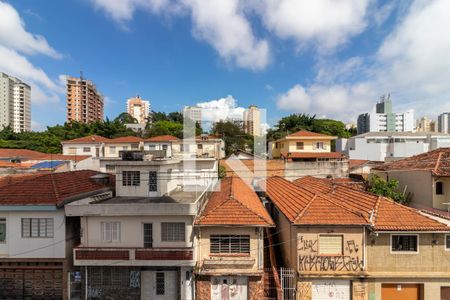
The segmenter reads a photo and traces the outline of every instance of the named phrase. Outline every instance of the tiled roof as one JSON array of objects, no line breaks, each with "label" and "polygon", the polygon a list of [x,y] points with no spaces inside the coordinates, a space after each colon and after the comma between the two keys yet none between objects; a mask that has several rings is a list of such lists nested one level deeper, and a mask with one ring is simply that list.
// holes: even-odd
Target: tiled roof
[{"label": "tiled roof", "polygon": [[109,141],[110,139],[101,136],[95,135],[89,135],[91,136],[82,137],[70,140],[62,141],[62,143],[72,143],[76,144],[81,143],[101,143]]},{"label": "tiled roof", "polygon": [[334,184],[329,180],[306,176],[293,182],[277,177],[269,178],[266,182],[266,192],[269,197],[279,209],[292,223],[302,225],[367,225],[379,231],[450,231],[450,227],[421,214],[418,210],[399,204],[390,199],[373,194],[368,192],[350,188],[339,184]]},{"label": "tiled roof", "polygon": [[32,166],[32,164],[26,163],[16,163],[5,161],[0,161],[0,168],[10,168],[17,169],[28,168]]},{"label": "tiled roof", "polygon": [[286,137],[290,138],[299,137],[310,137],[327,138],[333,139],[336,137],[328,135],[314,132],[303,130],[301,130],[294,133],[287,135]]},{"label": "tiled roof", "polygon": [[66,199],[72,197],[86,193],[100,191],[113,185],[113,179],[110,174],[110,185],[99,184],[90,178],[94,175],[99,174],[99,172],[88,170],[76,171],[56,173],[30,175],[14,182],[3,186],[0,190],[0,205],[57,205]]},{"label": "tiled roof", "polygon": [[0,158],[12,158],[10,159],[17,158],[25,158],[31,160],[37,160],[45,158],[48,154],[37,151],[30,150],[26,149],[18,149],[0,148]]},{"label": "tiled roof", "polygon": [[38,175],[45,175],[42,173],[37,174],[35,173],[26,173],[24,174],[13,174],[4,176],[0,176],[0,187],[1,187],[9,185],[26,180],[26,179],[37,176]]},{"label": "tiled roof", "polygon": [[[283,177],[285,173],[285,161],[278,159],[265,159],[266,167],[266,176],[268,177],[275,176],[279,176]],[[242,166],[236,166],[237,170],[241,176],[245,177],[251,176],[255,169],[254,168],[255,160],[251,159],[242,159],[238,161],[244,165]],[[219,165],[225,167],[226,172],[226,176],[229,177],[236,176],[236,172],[229,166],[226,159],[219,160]],[[257,165],[260,160],[256,160]]]},{"label": "tiled roof", "polygon": [[104,143],[112,143],[110,144],[119,143],[138,143],[142,141],[143,141],[143,139],[135,136],[126,136],[122,137],[118,137],[113,139],[110,139]]},{"label": "tiled roof", "polygon": [[372,169],[385,171],[400,170],[404,171],[423,170],[431,171],[433,175],[440,176],[450,176],[450,148],[441,148],[434,150],[407,158],[383,164],[383,165],[375,167]]},{"label": "tiled roof", "polygon": [[363,160],[353,159],[349,159],[349,167],[350,169],[358,167],[363,165],[369,162],[369,160]]},{"label": "tiled roof", "polygon": [[319,158],[341,159],[347,157],[341,152],[289,152],[287,158],[297,159],[318,158]]},{"label": "tiled roof", "polygon": [[177,141],[181,140],[177,137],[170,135],[160,135],[162,136],[157,136],[146,139],[145,142],[167,142]]},{"label": "tiled roof", "polygon": [[254,190],[249,187],[243,180],[237,177],[229,177],[224,179],[220,183],[220,191],[216,191],[212,193],[205,207],[194,223],[198,225],[223,225],[258,226],[273,226],[274,224],[268,213]]}]

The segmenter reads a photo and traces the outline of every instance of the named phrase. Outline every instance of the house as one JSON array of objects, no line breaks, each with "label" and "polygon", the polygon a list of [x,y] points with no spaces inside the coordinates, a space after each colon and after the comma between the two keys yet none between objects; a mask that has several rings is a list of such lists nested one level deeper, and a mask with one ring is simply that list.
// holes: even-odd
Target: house
[{"label": "house", "polygon": [[[116,185],[115,192],[73,202],[65,206],[66,216],[80,218],[81,242],[73,249],[74,265],[76,270],[85,276],[86,281],[81,283],[79,290],[82,296],[90,297],[122,299],[193,299],[194,291],[193,271],[196,262],[195,246],[196,242],[193,228],[194,220],[205,200],[211,187],[217,182],[217,171],[212,175],[207,172],[201,180],[183,168],[183,162],[175,159],[143,159],[139,160],[122,160],[110,162],[115,166]],[[217,170],[217,162],[211,159],[202,163],[214,165]],[[193,172],[203,174],[201,167]]]},{"label": "house", "polygon": [[307,176],[291,182],[279,177],[269,178],[266,182],[266,197],[272,204],[270,210],[276,224],[281,252],[278,254],[285,266],[293,269],[295,273],[295,285],[290,296],[299,299],[362,299],[445,299],[443,295],[448,295],[450,288],[450,227],[421,213],[417,210],[399,204],[387,198],[344,186],[334,184],[328,180]]},{"label": "house", "polygon": [[58,173],[9,176],[0,181],[0,299],[69,299],[67,294],[69,272],[72,264],[71,246],[79,239],[77,220],[65,218],[64,205],[71,201],[102,193],[111,189],[108,185],[97,181],[93,176],[99,173],[92,171],[75,171]]},{"label": "house", "polygon": [[109,139],[101,136],[95,135],[91,135],[89,136],[83,137],[70,140],[63,141],[61,142],[64,155],[89,155],[96,158],[103,157],[105,156],[105,152],[104,145],[105,142],[109,141]]},{"label": "house", "polygon": [[160,136],[149,138],[144,141],[144,150],[153,153],[159,156],[171,158],[177,153],[181,152],[180,146],[181,144],[181,139],[171,135],[164,135]]},{"label": "house", "polygon": [[264,267],[264,251],[269,250],[264,248],[264,229],[275,226],[273,222],[255,191],[241,179],[237,177],[228,177],[220,182],[220,189],[212,192],[205,206],[199,214],[194,222],[197,242],[195,277],[196,285],[196,299],[210,299],[214,300],[229,299],[243,300],[264,298],[264,287],[263,283]]},{"label": "house", "polygon": [[104,158],[116,158],[120,157],[121,151],[137,151],[142,150],[143,146],[143,139],[135,136],[126,136],[124,137],[120,137],[104,141]]},{"label": "house", "polygon": [[210,158],[221,159],[225,157],[225,145],[224,140],[214,135],[203,134],[196,137],[195,141],[197,150],[196,148],[195,155],[197,157]]},{"label": "house", "polygon": [[436,209],[441,211],[447,213],[450,206],[450,148],[440,148],[435,150],[400,160],[388,163],[372,168],[372,173],[380,176],[386,179],[396,179],[399,183],[399,190],[403,191],[411,196],[411,206],[421,209]]},{"label": "house", "polygon": [[336,150],[345,153],[351,159],[359,160],[382,161],[390,161],[409,157],[430,151],[442,147],[450,147],[450,134],[446,134],[434,132],[369,132],[346,139],[338,139],[336,142]]}]

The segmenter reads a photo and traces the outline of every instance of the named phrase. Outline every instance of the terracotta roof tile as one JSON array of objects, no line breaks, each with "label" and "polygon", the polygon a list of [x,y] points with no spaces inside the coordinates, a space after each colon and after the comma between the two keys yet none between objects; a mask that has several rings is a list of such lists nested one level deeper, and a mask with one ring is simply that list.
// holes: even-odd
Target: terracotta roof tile
[{"label": "terracotta roof tile", "polygon": [[349,159],[349,167],[350,169],[358,167],[363,165],[369,162],[369,160],[361,160],[353,159]]},{"label": "terracotta roof tile", "polygon": [[146,139],[145,138],[145,142],[166,142],[179,141],[181,140],[177,137],[170,135],[160,135],[162,136],[157,136]]},{"label": "terracotta roof tile", "polygon": [[0,176],[0,187],[1,187],[13,184],[19,182],[23,181],[29,178],[34,177],[38,175],[44,175],[43,173],[39,173],[39,174],[34,173],[30,174],[27,173],[23,174],[13,174],[4,176]]},{"label": "terracotta roof tile", "polygon": [[308,225],[363,225],[372,226],[375,230],[390,231],[450,231],[450,227],[446,225],[421,214],[418,210],[399,204],[390,199],[364,191],[347,187],[340,184],[334,184],[329,180],[307,176],[291,182],[281,178],[269,178],[266,182],[266,192],[269,197],[280,210],[293,224]]},{"label": "terracotta roof tile", "polygon": [[[275,176],[279,176],[283,177],[285,173],[285,161],[278,159],[265,159],[266,167],[266,176],[269,177]],[[251,159],[240,159],[239,161],[244,165],[241,167],[237,167],[237,171],[244,177],[250,177],[254,171],[254,166],[255,160]],[[220,159],[219,162],[220,166],[224,166],[226,171],[226,176],[229,177],[236,176],[235,171],[227,163],[227,159]],[[258,164],[258,159],[256,161]]]},{"label": "terracotta roof tile", "polygon": [[249,226],[274,226],[273,222],[256,193],[241,179],[237,177],[230,177],[223,179],[220,183],[220,191],[216,191],[212,193],[205,207],[196,220],[194,224],[201,225],[226,225]]},{"label": "terracotta roof tile", "polygon": [[0,190],[0,205],[26,205],[28,204],[41,205],[45,204],[50,205],[57,205],[66,199],[71,197],[90,192],[99,191],[109,187],[113,186],[113,178],[110,174],[110,185],[103,185],[93,181],[91,178],[94,175],[99,174],[99,172],[88,170],[76,171],[56,173],[29,175],[30,176],[3,186]]},{"label": "terracotta roof tile", "polygon": [[110,139],[101,136],[95,135],[89,135],[91,136],[87,136],[74,139],[70,140],[62,141],[62,143],[76,143],[74,144],[81,143],[101,143],[109,141]]},{"label": "terracotta roof tile", "polygon": [[303,130],[301,130],[294,133],[288,135],[287,137],[313,137],[330,138],[336,138],[333,136],[314,132]]},{"label": "terracotta roof tile", "polygon": [[39,160],[45,158],[48,154],[37,151],[30,150],[26,149],[16,149],[4,148],[0,148],[0,158],[6,158],[13,159],[18,158],[22,159],[24,158],[30,160]]},{"label": "terracotta roof tile", "polygon": [[143,139],[135,136],[126,136],[122,137],[119,137],[112,139],[107,140],[109,141],[105,141],[105,143],[112,143],[110,144],[117,143],[138,143],[143,141]]},{"label": "terracotta roof tile", "polygon": [[426,170],[431,171],[433,175],[440,176],[450,176],[450,148],[441,148],[424,153],[399,160],[383,164],[372,169],[384,171],[403,170],[401,171]]}]

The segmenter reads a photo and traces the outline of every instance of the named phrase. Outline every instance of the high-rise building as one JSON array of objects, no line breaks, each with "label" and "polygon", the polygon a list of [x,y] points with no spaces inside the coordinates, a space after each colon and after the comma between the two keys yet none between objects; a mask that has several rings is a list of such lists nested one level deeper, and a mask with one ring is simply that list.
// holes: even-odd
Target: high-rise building
[{"label": "high-rise building", "polygon": [[396,113],[392,112],[392,102],[389,95],[387,96],[382,96],[379,102],[376,104],[375,109],[372,113],[366,113],[358,116],[357,129],[358,134],[362,134],[368,132],[411,132],[415,130],[414,117],[414,110],[409,110],[402,113]]},{"label": "high-rise building", "polygon": [[436,130],[436,122],[426,117],[422,117],[421,119],[417,120],[416,126],[416,130],[419,132],[435,132]]},{"label": "high-rise building", "polygon": [[184,118],[187,118],[195,122],[200,124],[201,127],[202,115],[202,109],[201,107],[193,106],[185,106],[183,110],[183,114]]},{"label": "high-rise building", "polygon": [[438,131],[442,133],[450,133],[450,112],[446,112],[438,116]]},{"label": "high-rise building", "polygon": [[138,96],[130,98],[127,101],[127,113],[137,120],[139,124],[145,125],[150,111],[150,102],[142,99],[139,95]]},{"label": "high-rise building", "polygon": [[14,132],[31,131],[31,90],[30,86],[19,79],[0,72],[0,130],[4,127],[10,125]]},{"label": "high-rise building", "polygon": [[243,118],[244,132],[253,136],[261,136],[261,128],[260,111],[258,107],[254,105],[251,105],[245,110],[243,114]]},{"label": "high-rise building", "polygon": [[84,79],[81,75],[80,78],[68,76],[66,77],[67,97],[67,121],[70,122],[75,121],[83,123],[88,123],[103,120],[103,114],[104,104],[103,97],[99,91],[98,92],[95,85],[92,81]]}]

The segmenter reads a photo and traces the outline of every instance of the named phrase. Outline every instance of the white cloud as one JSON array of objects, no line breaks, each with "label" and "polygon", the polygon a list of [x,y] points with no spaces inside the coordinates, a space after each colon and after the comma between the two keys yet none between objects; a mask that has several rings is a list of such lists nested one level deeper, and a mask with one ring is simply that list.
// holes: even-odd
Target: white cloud
[{"label": "white cloud", "polygon": [[196,105],[202,108],[202,120],[209,122],[215,122],[221,120],[242,120],[243,116],[244,108],[237,105],[237,100],[233,96],[229,95],[227,97],[198,103]]},{"label": "white cloud", "polygon": [[44,54],[55,58],[59,58],[62,56],[58,52],[49,45],[44,37],[30,33],[25,30],[25,25],[18,13],[12,6],[7,3],[0,1],[0,44],[10,49],[13,49],[25,54]]},{"label": "white cloud", "polygon": [[308,111],[311,106],[311,98],[305,90],[303,86],[297,84],[290,89],[290,90],[285,93],[278,96],[277,104],[279,108],[285,110],[289,110],[297,112],[304,111]]},{"label": "white cloud", "polygon": [[320,49],[328,50],[346,42],[349,38],[362,32],[367,26],[365,19],[369,2],[369,0],[346,0],[342,1],[330,0],[265,0],[261,9],[265,25],[278,36],[282,38],[289,38],[294,39],[301,47],[310,42]]},{"label": "white cloud", "polygon": [[245,17],[239,6],[238,0],[218,1],[184,0],[185,4],[191,8],[194,27],[194,36],[211,44],[219,54],[225,61],[233,63],[241,67],[257,70],[265,68],[269,62],[269,46],[267,41],[263,39],[258,40],[253,33],[249,22]]}]

